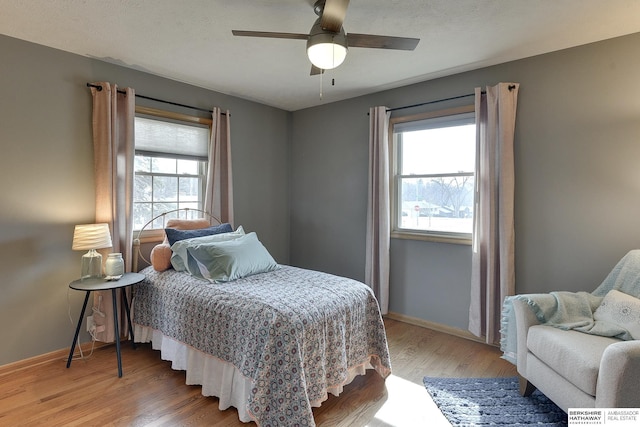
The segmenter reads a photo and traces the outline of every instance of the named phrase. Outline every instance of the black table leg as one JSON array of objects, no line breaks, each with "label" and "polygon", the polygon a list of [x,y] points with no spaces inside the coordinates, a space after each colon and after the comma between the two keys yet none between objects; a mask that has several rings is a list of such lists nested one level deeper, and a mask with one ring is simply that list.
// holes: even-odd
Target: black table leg
[{"label": "black table leg", "polygon": [[116,344],[117,355],[118,371],[118,376],[122,377],[121,351],[120,348],[120,336],[118,322],[116,292],[115,288],[110,291],[112,291],[113,314],[114,322],[114,329]]},{"label": "black table leg", "polygon": [[136,347],[132,325],[129,306],[128,301],[126,294],[126,288],[123,288],[122,291],[123,298],[125,310],[127,318],[129,332],[131,339],[133,349],[136,349]]},{"label": "black table leg", "polygon": [[88,302],[90,291],[86,291],[86,294],[81,312],[73,340],[66,367],[69,368],[72,361],[73,355],[78,338],[80,329],[81,328],[84,317],[85,310]]}]

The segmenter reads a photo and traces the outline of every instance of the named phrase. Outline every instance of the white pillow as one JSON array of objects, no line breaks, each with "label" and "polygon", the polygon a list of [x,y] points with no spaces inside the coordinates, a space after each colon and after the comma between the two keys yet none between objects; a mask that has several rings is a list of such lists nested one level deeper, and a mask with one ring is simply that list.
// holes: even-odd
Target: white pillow
[{"label": "white pillow", "polygon": [[633,339],[640,339],[640,299],[616,290],[612,290],[607,293],[600,305],[594,313],[594,319],[598,321],[604,321],[623,328],[629,332]]}]

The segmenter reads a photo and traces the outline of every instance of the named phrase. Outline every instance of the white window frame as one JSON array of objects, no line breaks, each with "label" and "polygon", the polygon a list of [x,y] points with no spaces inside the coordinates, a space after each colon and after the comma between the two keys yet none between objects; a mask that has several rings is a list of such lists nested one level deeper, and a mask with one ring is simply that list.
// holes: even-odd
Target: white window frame
[{"label": "white window frame", "polygon": [[[140,106],[136,106],[136,117],[142,117],[155,118],[163,121],[187,124],[194,124],[207,126],[210,134],[212,125],[212,119],[177,113],[169,111]],[[164,237],[164,230],[161,228],[155,228],[147,227],[140,237],[142,242],[161,241]],[[201,170],[199,170],[198,175],[189,175],[189,177],[197,176],[202,178],[202,189],[201,193],[204,198],[204,192],[206,184],[206,168],[209,160],[203,165],[201,165]],[[145,172],[141,173],[134,171],[134,181],[136,175],[157,176],[169,176],[169,175],[161,173]],[[200,199],[198,209],[202,209],[204,201]],[[140,230],[136,229],[134,234]],[[172,177],[177,175],[170,174]],[[177,155],[176,158],[181,157]]]},{"label": "white window frame", "polygon": [[[399,174],[400,168],[401,154],[394,135],[394,126],[399,123],[405,123],[424,120],[449,117],[464,114],[475,113],[475,105],[469,105],[465,106],[452,108],[408,116],[394,117],[390,119],[389,133],[390,173],[391,238],[419,240],[459,244],[472,245],[472,233],[439,232],[435,231],[403,228],[399,227],[402,208],[400,199],[401,193],[399,186],[401,175]],[[477,167],[477,152],[476,154],[476,169]],[[416,175],[417,179],[421,175]]]}]

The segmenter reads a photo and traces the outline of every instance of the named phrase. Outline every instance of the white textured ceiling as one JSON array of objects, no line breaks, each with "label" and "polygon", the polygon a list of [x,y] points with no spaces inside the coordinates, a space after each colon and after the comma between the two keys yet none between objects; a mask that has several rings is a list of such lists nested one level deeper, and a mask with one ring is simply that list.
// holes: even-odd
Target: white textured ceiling
[{"label": "white textured ceiling", "polygon": [[323,100],[320,99],[320,76],[309,76],[310,64],[306,57],[304,41],[239,37],[232,36],[231,29],[307,33],[316,18],[312,9],[312,0],[0,0],[0,34],[103,60],[291,111],[439,77],[632,33],[640,32],[640,0],[351,0],[344,24],[347,32],[413,37],[422,39],[414,52],[351,48],[342,66],[326,73],[323,79]]}]

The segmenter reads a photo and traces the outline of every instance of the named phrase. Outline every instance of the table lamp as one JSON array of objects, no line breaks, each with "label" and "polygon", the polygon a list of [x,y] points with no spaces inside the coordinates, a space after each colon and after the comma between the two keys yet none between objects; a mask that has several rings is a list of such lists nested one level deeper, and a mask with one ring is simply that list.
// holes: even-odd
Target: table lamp
[{"label": "table lamp", "polygon": [[112,243],[108,224],[103,223],[101,224],[87,224],[75,226],[72,247],[73,250],[88,250],[88,252],[82,256],[81,269],[81,280],[102,277],[102,255],[95,250],[99,249],[112,247]]}]

